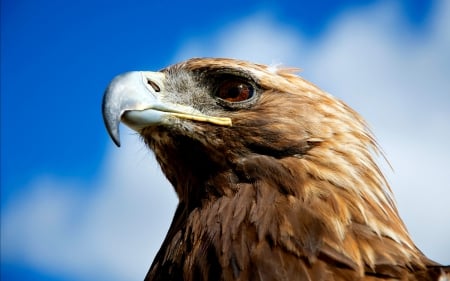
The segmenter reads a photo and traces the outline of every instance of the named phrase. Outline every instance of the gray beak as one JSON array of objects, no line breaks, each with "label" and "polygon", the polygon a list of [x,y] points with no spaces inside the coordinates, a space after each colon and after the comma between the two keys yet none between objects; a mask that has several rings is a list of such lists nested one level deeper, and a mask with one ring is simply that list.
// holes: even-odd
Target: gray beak
[{"label": "gray beak", "polygon": [[104,94],[102,106],[102,111],[105,125],[108,132],[116,145],[120,147],[119,124],[125,112],[136,110],[142,110],[153,107],[158,104],[156,91],[161,89],[162,85],[162,81],[164,78],[164,74],[157,72],[152,72],[148,73],[151,79],[150,81],[160,88],[152,87],[144,73],[145,72],[135,71],[122,74],[116,77],[111,81]]}]

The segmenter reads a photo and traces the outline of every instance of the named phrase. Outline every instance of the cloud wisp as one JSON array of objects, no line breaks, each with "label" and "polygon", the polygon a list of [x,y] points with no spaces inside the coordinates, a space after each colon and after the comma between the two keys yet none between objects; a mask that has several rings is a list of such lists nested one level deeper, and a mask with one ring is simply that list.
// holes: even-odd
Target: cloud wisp
[{"label": "cloud wisp", "polygon": [[51,274],[71,276],[79,280],[142,280],[166,233],[176,206],[176,196],[172,188],[165,179],[153,156],[144,146],[137,135],[123,127],[122,137],[123,149],[118,149],[111,144],[98,180],[90,184],[92,192],[80,192],[88,190],[82,183],[50,176],[41,176],[28,189],[30,193],[25,194],[10,205],[2,214],[2,259],[11,262],[20,262]]}]

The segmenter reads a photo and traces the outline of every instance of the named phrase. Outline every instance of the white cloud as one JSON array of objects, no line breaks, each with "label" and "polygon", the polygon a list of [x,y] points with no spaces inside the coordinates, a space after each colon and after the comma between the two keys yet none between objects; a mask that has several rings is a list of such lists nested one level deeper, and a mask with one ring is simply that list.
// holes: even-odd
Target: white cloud
[{"label": "white cloud", "polygon": [[82,183],[48,176],[39,178],[28,188],[31,192],[24,195],[6,209],[2,215],[2,258],[9,261],[22,262],[41,270],[55,274],[69,275],[79,280],[142,280],[167,231],[176,206],[176,196],[172,188],[164,178],[152,155],[144,146],[136,135],[124,127],[121,150],[111,146],[104,163],[104,169],[97,181],[89,184],[94,192],[80,192],[89,189]]},{"label": "white cloud", "polygon": [[[183,47],[175,57],[175,61],[194,56],[216,56],[241,58],[264,63],[282,63],[304,69],[303,75],[323,88],[346,101],[366,117],[384,148],[396,173],[388,173],[402,215],[419,247],[432,258],[444,263],[450,264],[450,215],[447,204],[450,194],[450,150],[447,144],[450,137],[450,83],[447,76],[450,70],[450,5],[448,1],[440,1],[434,12],[434,19],[424,35],[411,34],[399,16],[398,7],[387,1],[383,4],[342,14],[330,27],[320,39],[308,43],[293,27],[276,22],[269,14],[259,14],[229,25],[214,35],[203,38],[194,38]],[[97,181],[89,184],[95,192],[80,192],[86,184],[52,176],[40,177],[28,188],[31,192],[24,194],[4,209],[1,228],[2,260],[20,261],[45,271],[75,276],[80,279],[142,280],[166,232],[176,205],[176,197],[170,186],[164,179],[152,156],[128,129],[122,136],[123,144],[120,150],[112,147],[105,160],[105,166]]]},{"label": "white cloud", "polygon": [[269,64],[276,64],[282,62],[290,62],[293,58],[297,59],[306,53],[306,42],[300,36],[292,26],[276,23],[269,13],[259,13],[241,21],[234,22],[225,27],[213,36],[209,36],[205,38],[194,38],[187,42],[175,57],[175,61],[180,61],[194,57],[218,57],[241,58],[251,61]]}]

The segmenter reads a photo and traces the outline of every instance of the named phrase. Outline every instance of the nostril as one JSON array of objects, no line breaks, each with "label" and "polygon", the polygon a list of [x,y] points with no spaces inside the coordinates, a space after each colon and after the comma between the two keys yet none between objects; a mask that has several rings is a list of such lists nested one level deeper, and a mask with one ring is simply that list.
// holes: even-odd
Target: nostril
[{"label": "nostril", "polygon": [[156,92],[160,92],[161,89],[160,88],[155,82],[147,78],[147,84],[151,86],[155,91]]}]

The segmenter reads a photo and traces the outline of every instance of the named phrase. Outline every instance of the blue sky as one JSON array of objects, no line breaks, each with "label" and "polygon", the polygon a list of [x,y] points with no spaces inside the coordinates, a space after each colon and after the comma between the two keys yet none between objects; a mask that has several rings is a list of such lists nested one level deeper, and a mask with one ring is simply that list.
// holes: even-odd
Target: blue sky
[{"label": "blue sky", "polygon": [[181,1],[164,4],[145,1],[39,1],[3,0],[1,9],[1,280],[142,280],[165,234],[176,204],[174,193],[159,171],[151,153],[147,152],[134,133],[122,127],[123,146],[119,149],[114,147],[103,126],[100,109],[103,90],[114,75],[131,70],[155,70],[193,56],[228,56],[265,63],[280,63],[301,68],[303,76],[347,102],[369,121],[394,170],[385,169],[392,186],[401,214],[418,246],[430,257],[444,263],[450,264],[450,214],[446,199],[450,197],[450,150],[446,144],[450,136],[450,53],[450,5],[445,1],[308,1],[284,1],[230,1],[226,3]]}]

